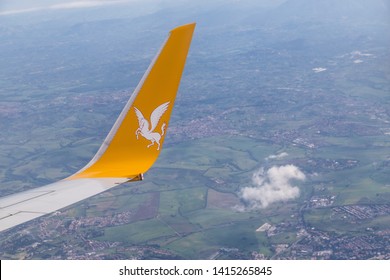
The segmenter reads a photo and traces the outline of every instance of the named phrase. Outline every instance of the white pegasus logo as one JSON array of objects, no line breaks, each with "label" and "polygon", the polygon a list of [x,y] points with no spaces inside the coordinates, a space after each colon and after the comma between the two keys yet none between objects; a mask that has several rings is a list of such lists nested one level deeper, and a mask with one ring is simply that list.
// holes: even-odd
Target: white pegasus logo
[{"label": "white pegasus logo", "polygon": [[158,151],[160,148],[160,138],[164,135],[166,123],[163,123],[161,127],[161,134],[157,132],[154,132],[159,121],[162,116],[168,108],[170,102],[166,102],[155,109],[152,113],[150,118],[151,124],[151,128],[148,122],[143,115],[140,110],[134,107],[135,112],[137,116],[139,124],[139,128],[135,131],[136,137],[138,140],[139,134],[151,142],[147,147],[148,148],[157,143],[158,147],[157,148]]}]

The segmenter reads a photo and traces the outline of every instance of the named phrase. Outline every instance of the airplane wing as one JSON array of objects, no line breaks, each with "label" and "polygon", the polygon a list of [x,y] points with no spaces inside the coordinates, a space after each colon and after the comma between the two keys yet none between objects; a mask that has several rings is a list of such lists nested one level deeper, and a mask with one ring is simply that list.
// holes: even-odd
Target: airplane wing
[{"label": "airplane wing", "polygon": [[166,134],[150,131],[145,127],[141,127],[134,109],[138,108],[146,116],[150,116],[154,110],[163,104],[168,102],[169,106],[161,117],[162,123],[167,127],[176,96],[195,26],[195,22],[173,29],[149,67],[106,138],[96,154],[86,166],[71,176],[60,181],[41,187],[0,198],[0,232],[58,210],[107,190],[125,182],[143,180],[143,175],[155,162],[160,152],[160,146],[163,142]]}]

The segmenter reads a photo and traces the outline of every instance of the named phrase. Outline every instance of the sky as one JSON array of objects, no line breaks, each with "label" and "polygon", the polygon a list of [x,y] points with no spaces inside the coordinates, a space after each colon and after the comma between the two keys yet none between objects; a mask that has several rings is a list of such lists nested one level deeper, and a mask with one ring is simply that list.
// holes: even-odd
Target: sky
[{"label": "sky", "polygon": [[14,1],[8,0],[2,0],[0,3],[0,15],[5,15],[25,13],[39,11],[51,10],[74,9],[87,8],[103,6],[112,5],[121,5],[129,3],[140,2],[144,3],[152,0],[67,0],[39,0],[35,1],[25,0],[18,0]]},{"label": "sky", "polygon": [[370,15],[370,18],[375,18],[375,15],[382,17],[390,17],[390,0],[345,0],[341,1],[335,0],[319,0],[315,1],[307,0],[219,0],[199,0],[195,1],[187,0],[33,0],[0,0],[0,15],[7,15],[31,12],[56,10],[88,8],[115,5],[122,5],[132,3],[138,3],[143,5],[148,4],[172,4],[179,5],[185,3],[190,7],[197,6],[207,6],[219,3],[225,6],[234,5],[255,7],[255,9],[261,7],[278,6],[284,2],[288,2],[285,6],[288,15],[306,13],[312,14],[314,12],[315,16],[325,15],[329,16],[326,11],[330,11],[333,14],[354,14],[357,18],[362,13]]}]

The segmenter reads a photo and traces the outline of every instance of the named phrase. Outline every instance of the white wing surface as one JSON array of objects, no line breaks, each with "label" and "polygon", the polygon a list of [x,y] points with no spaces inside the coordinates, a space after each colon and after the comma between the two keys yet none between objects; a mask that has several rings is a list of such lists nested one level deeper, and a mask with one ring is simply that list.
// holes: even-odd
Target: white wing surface
[{"label": "white wing surface", "polygon": [[80,201],[105,191],[129,180],[126,178],[100,178],[98,179],[87,179],[65,180],[5,197],[0,199],[0,231],[7,229],[28,221],[53,212]]}]

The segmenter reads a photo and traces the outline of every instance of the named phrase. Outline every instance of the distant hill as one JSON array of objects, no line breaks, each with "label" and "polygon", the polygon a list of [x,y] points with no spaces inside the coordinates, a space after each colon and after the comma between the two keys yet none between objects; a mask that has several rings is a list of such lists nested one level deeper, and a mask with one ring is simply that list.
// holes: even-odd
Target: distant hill
[{"label": "distant hill", "polygon": [[389,6],[389,2],[384,0],[345,0],[341,1],[337,0],[289,0],[284,3],[274,10],[273,16],[279,19],[288,20],[292,20],[292,19],[304,21],[319,21],[340,20],[365,22],[370,21],[372,22],[385,21],[389,22],[389,17],[390,13]]}]

